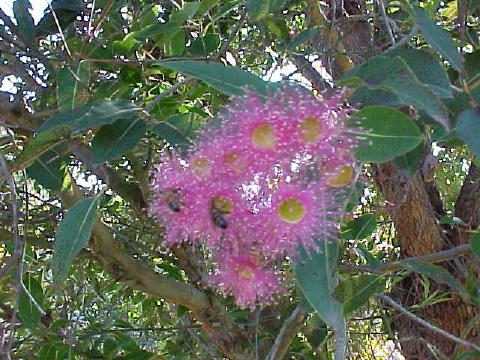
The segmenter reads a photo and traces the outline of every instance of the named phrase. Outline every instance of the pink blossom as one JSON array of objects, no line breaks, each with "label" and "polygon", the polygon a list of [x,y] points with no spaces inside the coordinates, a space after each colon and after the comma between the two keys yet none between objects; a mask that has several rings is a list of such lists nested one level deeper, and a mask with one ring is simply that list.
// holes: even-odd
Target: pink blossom
[{"label": "pink blossom", "polygon": [[314,250],[318,247],[315,242],[315,238],[327,236],[331,238],[335,229],[335,225],[331,218],[331,207],[330,198],[328,191],[322,183],[314,182],[305,187],[293,184],[281,184],[278,190],[272,195],[271,206],[260,213],[259,216],[267,225],[264,229],[263,245],[262,249],[264,253],[287,254],[294,257],[299,246],[301,245],[308,250]]},{"label": "pink blossom", "polygon": [[345,191],[355,180],[355,164],[353,154],[358,141],[347,132],[351,130],[346,125],[350,109],[342,104],[340,93],[328,99],[319,99],[307,91],[298,87],[282,86],[264,98],[250,90],[243,96],[234,98],[219,117],[200,130],[195,144],[183,160],[175,153],[170,157],[163,155],[161,164],[157,166],[152,185],[153,194],[150,210],[165,228],[166,245],[171,246],[181,242],[200,242],[218,262],[218,273],[209,279],[225,294],[233,294],[238,305],[252,308],[256,303],[273,301],[273,295],[284,292],[274,271],[266,266],[266,262],[282,261],[286,255],[295,261],[299,245],[310,251],[317,250],[316,239],[335,239],[337,229],[333,218],[343,215],[340,210]]},{"label": "pink blossom", "polygon": [[222,293],[226,295],[233,295],[238,306],[254,309],[256,303],[270,303],[274,301],[274,294],[286,294],[285,290],[280,284],[278,276],[273,270],[262,267],[261,263],[259,258],[254,256],[239,256],[220,259],[218,266],[218,272],[209,278],[209,281],[217,286]]}]

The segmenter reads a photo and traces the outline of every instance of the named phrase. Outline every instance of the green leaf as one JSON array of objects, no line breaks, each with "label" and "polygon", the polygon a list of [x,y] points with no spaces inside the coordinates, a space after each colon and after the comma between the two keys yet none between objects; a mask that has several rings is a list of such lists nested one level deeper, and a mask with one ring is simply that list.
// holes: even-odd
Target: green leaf
[{"label": "green leaf", "polygon": [[[23,324],[29,328],[33,329],[37,327],[40,321],[42,315],[37,307],[25,291],[22,291],[20,295],[19,304],[19,314]],[[27,290],[35,301],[40,307],[43,306],[44,295],[43,294],[43,290],[40,283],[34,278],[30,275],[23,276],[23,282]]]},{"label": "green leaf", "polygon": [[341,235],[343,239],[348,240],[360,240],[365,238],[370,235],[376,230],[378,217],[376,214],[367,214],[359,217],[347,223],[341,230]]},{"label": "green leaf", "polygon": [[425,39],[431,47],[442,55],[452,66],[457,71],[461,72],[463,68],[463,62],[462,57],[451,37],[446,31],[436,24],[427,16],[423,10],[416,6],[414,6],[414,10],[416,17],[416,22]]},{"label": "green leaf", "polygon": [[164,41],[165,39],[164,48],[165,54],[169,56],[178,55],[182,55],[185,49],[186,37],[185,30],[181,27],[184,22],[189,19],[195,15],[200,6],[200,2],[186,2],[182,8],[172,13],[169,19],[169,23],[175,23],[181,25],[176,29],[171,31],[164,35]]},{"label": "green leaf", "polygon": [[51,4],[56,16],[54,17],[51,10],[48,7],[43,17],[37,26],[37,35],[44,36],[54,34],[58,34],[59,32],[58,23],[65,34],[66,33],[66,29],[73,23],[79,13],[84,10],[83,2],[78,0],[56,0],[51,2]]},{"label": "green leaf", "polygon": [[313,321],[316,326],[312,332],[308,334],[305,334],[309,343],[314,350],[318,348],[324,341],[326,338],[328,334],[328,330],[326,325],[317,315],[310,321]]},{"label": "green leaf", "polygon": [[371,106],[358,111],[354,117],[361,119],[361,126],[365,129],[370,131],[364,135],[369,143],[361,144],[356,151],[356,156],[357,160],[364,162],[382,163],[406,153],[413,149],[421,143],[422,139],[422,134],[414,122],[405,114],[395,109],[381,106]]},{"label": "green leaf", "polygon": [[480,233],[476,233],[472,235],[470,239],[470,243],[472,250],[473,254],[474,254],[478,261],[480,261]]},{"label": "green leaf", "polygon": [[118,119],[115,123],[108,125],[104,125],[96,134],[92,142],[92,147],[91,160],[93,165],[100,164],[117,158],[121,156],[136,145],[145,134],[147,128],[144,120],[138,118],[136,119]]},{"label": "green leaf", "polygon": [[190,54],[195,55],[207,55],[216,51],[220,45],[220,38],[218,34],[211,33],[204,36],[201,36],[192,41],[191,44],[187,49]]},{"label": "green leaf", "polygon": [[468,350],[457,355],[454,359],[455,360],[476,360],[480,358],[480,352],[479,352],[472,350]]},{"label": "green leaf", "polygon": [[185,32],[181,27],[178,31],[169,36],[167,36],[167,40],[164,45],[165,53],[168,56],[181,55],[184,53],[186,40],[186,34]]},{"label": "green leaf", "polygon": [[146,26],[140,30],[131,32],[124,37],[121,41],[114,41],[113,43],[114,47],[123,53],[127,54],[144,40],[149,39],[154,39],[160,35],[169,34],[178,32],[181,28],[181,24],[174,22],[170,21],[166,23],[161,23],[153,24]]},{"label": "green leaf", "polygon": [[470,53],[465,54],[465,64],[466,76],[467,74],[469,80],[477,80],[480,76],[480,49],[478,49]]},{"label": "green leaf", "polygon": [[354,311],[364,305],[373,294],[384,290],[386,283],[386,279],[377,275],[354,275],[341,280],[334,293],[335,298],[343,303],[343,315],[346,315]]},{"label": "green leaf", "polygon": [[72,349],[68,345],[62,344],[57,344],[53,345],[46,345],[42,347],[38,355],[38,360],[59,360],[72,359]]},{"label": "green leaf", "polygon": [[164,122],[157,124],[152,127],[152,131],[161,137],[168,143],[172,146],[176,148],[182,148],[191,145],[192,141],[190,139],[194,136],[193,132],[197,127],[192,122],[192,120],[189,121],[189,117],[181,115],[174,115],[168,119]]},{"label": "green leaf", "polygon": [[286,49],[287,50],[293,50],[305,43],[314,37],[320,34],[322,30],[320,27],[312,27],[300,33],[293,37],[291,41],[287,44]]},{"label": "green leaf", "polygon": [[34,162],[35,160],[55,146],[69,138],[71,131],[71,127],[67,125],[59,125],[54,127],[49,128],[43,132],[38,134],[29,141],[16,159],[15,164],[16,168],[23,168],[28,166]]},{"label": "green leaf", "polygon": [[249,18],[256,22],[264,20],[269,15],[275,13],[280,10],[283,6],[286,0],[247,0],[246,3],[247,11]]},{"label": "green leaf", "polygon": [[460,294],[466,294],[466,291],[464,287],[461,282],[457,279],[449,272],[442,267],[429,263],[423,261],[415,260],[402,260],[400,262],[404,268],[408,269],[412,271],[420,273],[432,279],[438,283],[447,285],[453,289],[457,290]]},{"label": "green leaf", "polygon": [[93,127],[112,123],[122,118],[134,118],[140,109],[140,108],[128,101],[120,100],[113,101],[103,100],[98,100],[86,104],[72,111],[63,112],[58,115],[48,119],[38,128],[38,132],[42,133],[58,125],[70,125],[73,131],[78,133],[86,129]]},{"label": "green leaf", "polygon": [[87,98],[88,100],[88,88],[91,70],[89,62],[83,60],[79,62],[78,66],[63,67],[58,71],[57,84],[57,98],[58,108],[62,111],[72,110],[84,103]]},{"label": "green leaf", "polygon": [[250,18],[255,21],[259,21],[264,19],[269,13],[270,7],[270,0],[247,0],[246,2],[247,12]]},{"label": "green leaf", "polygon": [[480,158],[480,112],[476,110],[472,109],[467,109],[460,114],[457,120],[456,132],[459,138],[463,140],[468,146],[474,155],[478,158]]},{"label": "green leaf", "polygon": [[297,281],[302,292],[308,302],[324,322],[334,329],[343,329],[342,305],[331,296],[337,284],[337,271],[336,267],[338,248],[338,241],[318,241],[319,249],[318,253],[308,253],[301,247],[298,258],[294,269]]},{"label": "green leaf", "polygon": [[443,65],[439,61],[431,52],[424,50],[409,48],[397,48],[393,50],[385,52],[383,55],[394,58],[398,56],[405,61],[405,62],[415,75],[418,80],[424,84],[428,85],[440,98],[451,98],[453,97],[451,85],[446,71]]},{"label": "green leaf", "polygon": [[283,42],[284,43],[288,42],[289,36],[289,29],[285,20],[284,19],[268,18],[265,21],[266,25],[267,23],[268,28],[275,36],[277,38]]},{"label": "green leaf", "polygon": [[29,177],[33,179],[46,188],[52,190],[57,191],[61,190],[64,182],[64,178],[66,174],[66,163],[69,161],[67,157],[59,155],[56,151],[50,150],[38,157],[26,170]]},{"label": "green leaf", "polygon": [[172,13],[170,17],[169,21],[175,22],[181,24],[185,22],[187,20],[193,17],[197,12],[200,6],[200,2],[198,1],[194,1],[196,2],[186,2],[183,7],[179,10]]},{"label": "green leaf", "polygon": [[228,67],[218,63],[186,60],[181,60],[177,61],[163,61],[155,62],[152,64],[183,73],[198,79],[204,81],[214,87],[218,90],[228,95],[243,95],[245,87],[251,87],[261,94],[266,94],[267,83],[260,78],[244,70],[233,67]]},{"label": "green leaf", "polygon": [[342,82],[347,84],[356,86],[360,84],[366,85],[371,89],[388,91],[396,95],[401,105],[414,106],[424,111],[432,118],[446,128],[449,128],[448,119],[448,110],[440,99],[430,87],[420,82],[404,60],[398,56],[394,58],[383,56],[377,56],[364,64],[356,67],[343,78]]},{"label": "green leaf", "polygon": [[99,200],[98,196],[93,198],[87,198],[80,201],[73,205],[59,225],[56,232],[54,250],[52,261],[52,269],[54,282],[59,285],[63,283],[67,277],[69,269],[75,257],[88,242],[90,238],[97,212],[97,207]]},{"label": "green leaf", "polygon": [[204,15],[206,13],[212,8],[220,1],[218,0],[202,0],[200,5],[197,11],[197,14],[200,16]]},{"label": "green leaf", "polygon": [[17,22],[18,32],[23,39],[31,43],[31,39],[35,37],[35,30],[34,21],[30,13],[31,7],[30,1],[26,0],[15,0],[13,3],[13,10],[14,16]]},{"label": "green leaf", "polygon": [[349,98],[350,102],[362,104],[364,106],[383,105],[385,106],[396,107],[401,105],[401,103],[397,96],[393,92],[389,91],[380,89],[373,89],[368,86],[362,86],[355,91]]}]

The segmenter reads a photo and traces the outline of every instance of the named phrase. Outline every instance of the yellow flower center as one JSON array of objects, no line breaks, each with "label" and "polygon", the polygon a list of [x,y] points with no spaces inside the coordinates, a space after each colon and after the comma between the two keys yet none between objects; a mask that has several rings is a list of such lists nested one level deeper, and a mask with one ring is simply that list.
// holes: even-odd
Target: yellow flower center
[{"label": "yellow flower center", "polygon": [[250,280],[254,278],[254,272],[249,268],[240,266],[235,269],[240,278],[247,279],[245,280]]},{"label": "yellow flower center", "polygon": [[195,159],[192,162],[192,170],[195,175],[201,179],[204,179],[208,177],[210,173],[210,162],[209,160],[205,158],[200,157]]},{"label": "yellow flower center", "polygon": [[322,131],[322,125],[318,120],[313,117],[306,117],[299,126],[303,136],[303,140],[306,142],[312,142],[316,140],[321,135]]},{"label": "yellow flower center", "polygon": [[242,162],[240,157],[236,152],[232,152],[225,155],[224,158],[225,163],[231,166],[232,166],[232,168],[238,172],[240,172],[246,169],[247,165],[243,160]]},{"label": "yellow flower center", "polygon": [[233,204],[231,200],[229,198],[220,196],[216,196],[212,198],[213,208],[214,208],[219,211],[226,214],[231,213],[233,209]]},{"label": "yellow flower center", "polygon": [[299,200],[295,198],[288,198],[280,203],[278,207],[278,213],[281,219],[286,222],[291,224],[295,224],[301,221],[305,215],[305,208],[303,203]]},{"label": "yellow flower center", "polygon": [[328,185],[331,187],[335,187],[336,188],[348,186],[351,182],[354,176],[354,168],[348,165],[345,165],[340,168],[337,174],[328,181]]},{"label": "yellow flower center", "polygon": [[268,124],[259,124],[253,131],[251,137],[252,144],[257,148],[264,149],[271,149],[275,147],[276,143],[276,139],[274,131],[272,126]]}]

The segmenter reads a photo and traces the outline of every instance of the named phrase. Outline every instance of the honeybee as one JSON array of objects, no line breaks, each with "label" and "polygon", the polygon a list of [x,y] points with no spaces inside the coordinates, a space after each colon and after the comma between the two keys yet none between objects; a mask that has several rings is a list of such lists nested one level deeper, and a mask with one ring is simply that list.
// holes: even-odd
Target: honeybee
[{"label": "honeybee", "polygon": [[222,229],[226,229],[228,226],[228,222],[225,217],[225,216],[231,213],[232,209],[232,204],[230,200],[226,198],[222,197],[213,197],[211,205],[211,218],[213,223],[217,226]]},{"label": "honeybee", "polygon": [[181,189],[178,188],[165,192],[164,197],[165,200],[169,209],[175,212],[179,212],[181,211],[182,203],[180,197],[180,190]]}]

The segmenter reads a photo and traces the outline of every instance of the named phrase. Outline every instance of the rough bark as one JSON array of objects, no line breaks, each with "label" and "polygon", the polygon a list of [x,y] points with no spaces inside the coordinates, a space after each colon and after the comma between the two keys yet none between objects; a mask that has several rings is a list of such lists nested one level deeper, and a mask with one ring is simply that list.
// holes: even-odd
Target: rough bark
[{"label": "rough bark", "polygon": [[[438,208],[439,195],[433,183],[425,183],[423,176],[419,172],[410,179],[405,178],[392,164],[390,163],[376,167],[375,179],[389,205],[387,208],[394,223],[398,237],[401,258],[420,256],[447,249],[462,243],[458,239],[459,232],[451,231],[438,225],[437,216],[442,209]],[[402,343],[402,352],[407,359],[437,359],[437,352],[451,358],[456,348],[456,344],[434,333],[403,316],[395,318],[395,325]],[[428,306],[416,312],[418,316],[455,335],[461,337],[475,314],[475,308],[462,300],[458,294],[451,292],[451,300]],[[400,283],[395,292],[405,307],[421,303],[424,299],[423,279],[417,274],[412,273]],[[458,263],[444,262],[443,266],[455,275],[462,277],[462,273],[458,267]],[[436,283],[432,280],[430,291],[452,291],[448,287]],[[469,197],[469,204],[474,201],[475,197]]]}]

